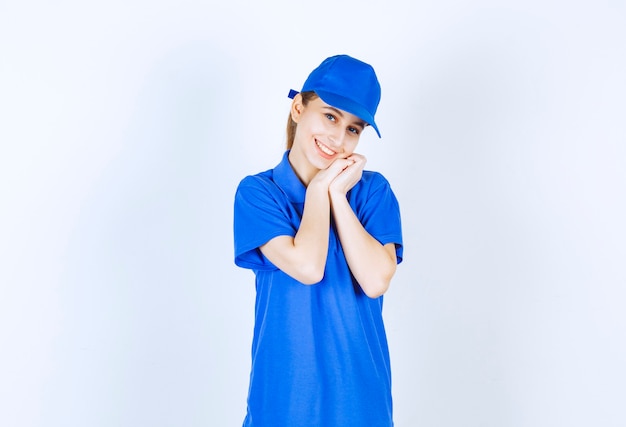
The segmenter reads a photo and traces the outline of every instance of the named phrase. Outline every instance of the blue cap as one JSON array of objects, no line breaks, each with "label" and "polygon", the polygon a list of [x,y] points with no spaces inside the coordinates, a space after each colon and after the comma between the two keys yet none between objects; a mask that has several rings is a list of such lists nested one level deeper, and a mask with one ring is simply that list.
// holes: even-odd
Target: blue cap
[{"label": "blue cap", "polygon": [[[344,111],[351,113],[372,126],[380,138],[380,133],[376,124],[374,118],[381,96],[381,88],[372,66],[347,55],[336,55],[326,59],[309,75],[302,88],[301,92],[313,91],[327,104]],[[288,97],[292,98],[299,92],[290,90]]]}]

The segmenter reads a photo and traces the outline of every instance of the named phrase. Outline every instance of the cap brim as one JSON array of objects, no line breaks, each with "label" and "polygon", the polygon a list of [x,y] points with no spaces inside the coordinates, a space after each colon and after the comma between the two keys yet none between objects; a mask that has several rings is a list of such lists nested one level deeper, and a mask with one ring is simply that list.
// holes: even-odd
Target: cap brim
[{"label": "cap brim", "polygon": [[359,118],[374,128],[379,138],[381,138],[381,135],[372,115],[368,112],[366,108],[359,104],[345,97],[329,92],[316,90],[315,92],[325,103],[334,107],[352,114]]}]

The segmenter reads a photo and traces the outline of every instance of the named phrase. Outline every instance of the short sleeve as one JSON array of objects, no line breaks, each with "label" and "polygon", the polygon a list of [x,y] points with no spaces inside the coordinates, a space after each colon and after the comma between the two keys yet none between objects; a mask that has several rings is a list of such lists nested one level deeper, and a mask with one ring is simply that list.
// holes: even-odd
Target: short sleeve
[{"label": "short sleeve", "polygon": [[234,230],[235,264],[241,267],[256,270],[271,270],[276,268],[261,252],[258,248],[273,238],[282,235],[295,236],[297,229],[290,220],[284,208],[284,197],[276,185],[269,179],[257,176],[248,176],[241,181],[236,191],[234,205]]},{"label": "short sleeve", "polygon": [[366,230],[377,240],[382,244],[392,243],[396,244],[396,254],[398,263],[402,262],[403,254],[403,246],[400,207],[397,199],[388,181],[379,173],[369,171],[363,178],[357,191],[350,195],[351,202],[360,221]]}]

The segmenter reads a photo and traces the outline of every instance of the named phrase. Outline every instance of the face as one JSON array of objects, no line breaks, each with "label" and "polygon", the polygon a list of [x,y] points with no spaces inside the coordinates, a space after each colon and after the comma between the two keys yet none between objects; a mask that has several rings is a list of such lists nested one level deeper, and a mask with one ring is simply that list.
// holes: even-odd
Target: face
[{"label": "face", "polygon": [[319,98],[309,101],[305,107],[302,102],[302,96],[297,94],[292,104],[291,114],[292,118],[297,124],[294,142],[290,156],[290,162],[303,179],[303,174],[311,178],[318,170],[325,169],[336,159],[349,157],[354,151],[358,143],[360,135],[366,125],[362,120],[352,114],[333,107],[327,104]]}]

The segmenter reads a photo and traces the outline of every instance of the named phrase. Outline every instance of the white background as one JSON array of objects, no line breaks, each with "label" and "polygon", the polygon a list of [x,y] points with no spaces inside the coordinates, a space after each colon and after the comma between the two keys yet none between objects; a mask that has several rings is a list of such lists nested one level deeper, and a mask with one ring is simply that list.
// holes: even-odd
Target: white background
[{"label": "white background", "polygon": [[243,176],[275,166],[282,155],[290,88],[299,89],[309,72],[327,56],[346,52],[375,66],[384,92],[377,117],[383,140],[368,128],[359,147],[369,164],[388,178],[401,203],[406,255],[386,296],[385,315],[392,355],[396,427],[626,426],[626,224],[626,7],[622,1],[372,1],[368,0],[300,1],[15,1],[2,1],[0,10],[0,425],[10,427],[239,426],[245,413],[254,302],[253,274],[233,265],[232,206],[235,187]]}]

